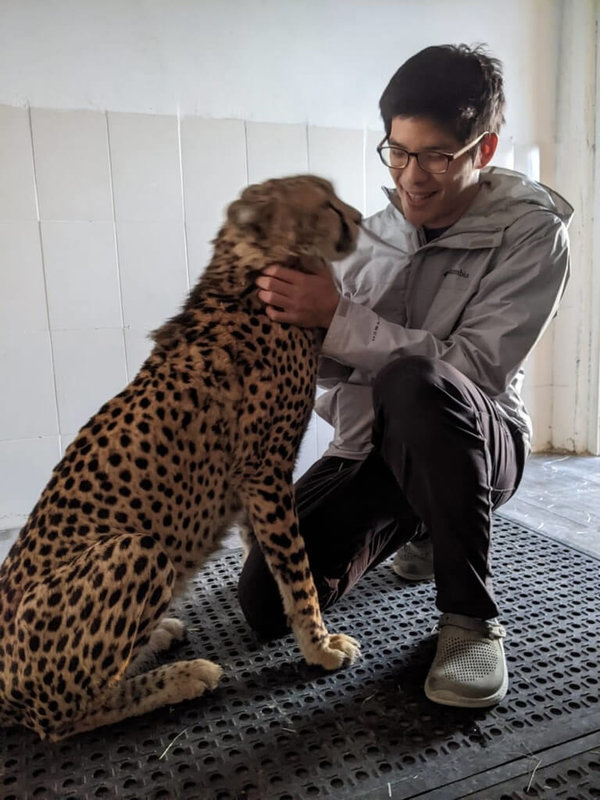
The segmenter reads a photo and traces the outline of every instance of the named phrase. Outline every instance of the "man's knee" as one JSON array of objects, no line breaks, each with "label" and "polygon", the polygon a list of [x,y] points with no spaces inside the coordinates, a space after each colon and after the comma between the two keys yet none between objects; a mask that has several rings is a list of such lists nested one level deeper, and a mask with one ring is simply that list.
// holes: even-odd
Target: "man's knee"
[{"label": "man's knee", "polygon": [[375,447],[381,451],[385,442],[394,446],[417,445],[426,449],[437,447],[440,437],[456,426],[464,424],[464,418],[473,416],[467,411],[468,401],[464,394],[465,379],[456,368],[438,359],[416,356],[399,358],[386,366],[375,379],[373,391],[375,417],[373,440]]},{"label": "man's knee", "polygon": [[376,377],[373,387],[374,406],[377,413],[381,409],[393,410],[394,415],[399,415],[405,418],[419,418],[425,408],[429,409],[442,402],[441,391],[440,372],[445,372],[445,365],[440,360],[419,356],[407,356],[395,360],[383,368]]}]

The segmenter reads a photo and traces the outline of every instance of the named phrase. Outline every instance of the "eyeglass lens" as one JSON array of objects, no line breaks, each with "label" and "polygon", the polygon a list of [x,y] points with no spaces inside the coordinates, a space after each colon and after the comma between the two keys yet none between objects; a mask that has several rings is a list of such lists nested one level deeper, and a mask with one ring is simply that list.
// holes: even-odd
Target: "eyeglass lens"
[{"label": "eyeglass lens", "polygon": [[[442,173],[447,171],[450,159],[445,155],[437,152],[421,151],[416,156],[419,167],[425,171],[433,173]],[[401,148],[391,147],[383,147],[380,152],[382,159],[387,166],[398,169],[403,169],[409,164],[409,153],[405,150]]]}]

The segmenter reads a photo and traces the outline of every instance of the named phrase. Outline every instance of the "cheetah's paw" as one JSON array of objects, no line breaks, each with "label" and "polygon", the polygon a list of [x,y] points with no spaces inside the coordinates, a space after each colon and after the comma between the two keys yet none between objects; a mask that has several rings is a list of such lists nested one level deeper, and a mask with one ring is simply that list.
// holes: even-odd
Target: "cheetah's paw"
[{"label": "cheetah's paw", "polygon": [[185,625],[179,620],[172,617],[165,617],[161,619],[157,629],[160,629],[170,636],[169,646],[173,643],[182,641],[185,635]]},{"label": "cheetah's paw", "polygon": [[332,670],[351,665],[360,655],[360,644],[353,638],[344,634],[333,634],[327,636],[320,648],[307,659],[308,663],[318,664],[328,670]]},{"label": "cheetah's paw", "polygon": [[199,684],[198,689],[198,694],[200,694],[207,688],[212,691],[216,688],[223,673],[222,669],[217,663],[202,659],[194,659],[186,663],[188,673],[187,677],[193,683]]}]

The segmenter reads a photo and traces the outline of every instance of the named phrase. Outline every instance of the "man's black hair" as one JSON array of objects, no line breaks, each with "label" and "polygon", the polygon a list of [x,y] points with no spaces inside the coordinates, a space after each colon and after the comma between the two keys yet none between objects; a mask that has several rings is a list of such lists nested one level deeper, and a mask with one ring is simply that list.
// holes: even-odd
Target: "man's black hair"
[{"label": "man's black hair", "polygon": [[501,62],[487,54],[484,46],[480,45],[471,48],[465,44],[432,46],[420,51],[405,62],[392,77],[380,99],[380,110],[386,133],[389,137],[393,117],[427,117],[453,134],[461,142],[466,144],[485,131],[497,133],[504,121],[505,102]]}]

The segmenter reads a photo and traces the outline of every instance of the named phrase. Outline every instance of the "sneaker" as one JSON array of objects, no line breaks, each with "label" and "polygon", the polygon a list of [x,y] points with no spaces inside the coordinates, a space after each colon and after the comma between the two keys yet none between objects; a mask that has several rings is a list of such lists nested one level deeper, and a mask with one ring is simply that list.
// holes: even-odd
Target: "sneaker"
[{"label": "sneaker", "polygon": [[433,547],[430,539],[427,538],[422,541],[409,541],[399,548],[392,564],[392,570],[398,575],[404,579],[410,581],[425,581],[434,579],[433,558]]},{"label": "sneaker", "polygon": [[461,615],[446,613],[441,616],[438,625],[439,634],[436,654],[425,683],[425,693],[428,699],[439,704],[462,707],[484,707],[494,705],[503,699],[508,689],[508,675],[502,639],[506,636],[505,629],[495,621],[486,621]]}]

